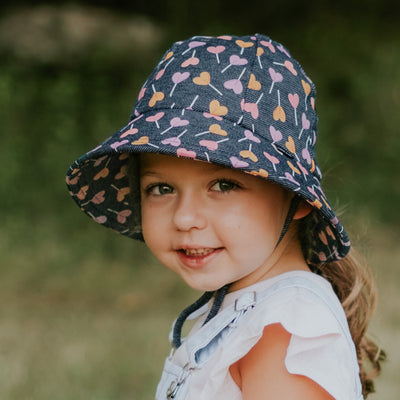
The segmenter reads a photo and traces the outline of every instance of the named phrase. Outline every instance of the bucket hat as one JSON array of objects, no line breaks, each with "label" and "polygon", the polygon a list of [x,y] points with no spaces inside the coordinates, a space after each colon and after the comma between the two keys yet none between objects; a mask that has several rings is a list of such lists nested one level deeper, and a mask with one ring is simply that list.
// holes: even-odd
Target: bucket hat
[{"label": "bucket hat", "polygon": [[243,171],[278,184],[307,201],[314,209],[303,221],[302,229],[308,231],[301,241],[307,263],[314,264],[338,260],[348,253],[350,246],[348,237],[321,188],[321,172],[315,158],[318,119],[315,109],[316,88],[300,65],[283,45],[261,34],[249,36],[224,36],[214,37],[198,36],[175,43],[164,55],[140,90],[128,124],[92,150],[82,156],[73,163],[67,173],[67,184],[70,194],[82,210],[97,222],[131,238],[143,240],[140,222],[140,199],[131,189],[128,173],[129,153],[158,153],[210,162]]}]

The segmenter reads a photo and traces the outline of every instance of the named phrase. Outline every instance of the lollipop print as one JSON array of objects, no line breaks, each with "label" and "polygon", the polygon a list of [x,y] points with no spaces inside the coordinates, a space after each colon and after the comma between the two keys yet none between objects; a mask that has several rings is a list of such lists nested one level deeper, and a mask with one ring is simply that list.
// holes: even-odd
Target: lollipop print
[{"label": "lollipop print", "polygon": [[293,136],[289,136],[287,142],[286,140],[285,146],[296,158],[298,161],[298,157],[296,153],[296,149],[294,141],[292,137]]},{"label": "lollipop print", "polygon": [[296,126],[298,125],[297,114],[297,109],[299,102],[299,96],[297,93],[291,94],[293,93],[289,93],[288,96],[289,101],[293,108],[294,109],[295,121]]},{"label": "lollipop print", "polygon": [[202,146],[206,147],[208,150],[213,151],[217,150],[218,148],[219,143],[220,143],[230,140],[227,138],[217,141],[209,140],[200,140],[199,143]]},{"label": "lollipop print", "polygon": [[264,155],[271,163],[275,172],[276,172],[276,166],[274,166],[280,163],[280,162],[278,158],[266,152],[263,152]]},{"label": "lollipop print", "polygon": [[256,162],[258,161],[258,157],[252,152],[252,144],[249,145],[249,150],[243,150],[240,152],[240,156],[244,158],[249,158],[251,161]]},{"label": "lollipop print", "polygon": [[312,139],[309,137],[308,137],[306,142],[306,146],[302,151],[302,156],[305,161],[310,165],[311,165],[311,156],[308,149],[308,145],[311,144]]},{"label": "lollipop print", "polygon": [[210,74],[206,71],[204,71],[200,73],[200,75],[194,78],[193,77],[193,82],[198,85],[203,86],[209,86],[214,90],[221,96],[222,96],[222,93],[210,83],[211,79]]},{"label": "lollipop print", "polygon": [[104,196],[106,192],[107,191],[103,190],[94,195],[90,200],[85,203],[82,204],[82,206],[85,206],[91,202],[98,205],[103,203],[105,201],[105,197]]},{"label": "lollipop print", "polygon": [[189,72],[185,72],[181,73],[182,72],[177,72],[173,74],[172,79],[174,85],[169,95],[171,98],[172,96],[174,91],[177,85],[182,82],[189,78],[190,74]]},{"label": "lollipop print", "polygon": [[223,73],[229,68],[233,65],[236,66],[240,66],[247,65],[248,61],[246,58],[241,58],[237,55],[231,55],[229,59],[229,64],[220,72]]},{"label": "lollipop print", "polygon": [[305,109],[307,112],[307,101],[308,95],[309,95],[311,91],[311,87],[310,84],[309,84],[302,79],[301,82],[306,96],[305,97]]},{"label": "lollipop print", "polygon": [[263,69],[263,68],[260,57],[264,52],[264,49],[262,47],[258,47],[257,49],[256,56],[257,58],[261,69]]},{"label": "lollipop print", "polygon": [[[242,111],[244,111],[248,112],[252,115],[253,119],[257,119],[259,115],[258,104],[262,98],[264,94],[265,93],[261,93],[259,97],[255,103],[246,103],[244,99],[242,99],[240,104],[241,106]],[[239,123],[241,122],[242,116],[241,116],[238,122]]]},{"label": "lollipop print", "polygon": [[117,200],[118,202],[122,202],[125,198],[130,192],[130,188],[129,186],[121,188],[116,187],[115,185],[111,184],[110,186],[116,190],[117,190]]},{"label": "lollipop print", "polygon": [[218,124],[212,124],[211,126],[210,124],[209,130],[198,133],[194,136],[201,136],[210,133],[221,136],[226,136],[228,135],[226,131],[222,129],[220,125]]},{"label": "lollipop print", "polygon": [[149,106],[152,107],[159,101],[161,101],[164,99],[165,95],[163,92],[157,91],[156,90],[153,84],[152,86],[153,94],[149,102]]},{"label": "lollipop print", "polygon": [[273,62],[273,64],[283,66],[289,70],[294,76],[297,76],[297,71],[294,67],[293,63],[291,61],[287,60],[283,63],[275,62]]},{"label": "lollipop print", "polygon": [[271,40],[269,41],[261,40],[260,43],[261,44],[266,47],[273,53],[275,53],[275,48],[271,42]]},{"label": "lollipop print", "polygon": [[304,130],[308,130],[310,127],[310,122],[307,118],[305,113],[302,113],[302,128],[299,135],[299,139],[300,139],[302,134]]},{"label": "lollipop print", "polygon": [[238,140],[238,142],[242,142],[243,141],[248,140],[252,141],[256,143],[261,143],[261,140],[257,137],[251,131],[246,129],[244,132],[245,137]]},{"label": "lollipop print", "polygon": [[241,73],[239,77],[236,79],[232,79],[224,82],[224,87],[227,89],[232,89],[235,94],[239,94],[242,93],[243,89],[243,86],[241,82],[241,79],[243,75],[246,70],[246,68],[244,68]]},{"label": "lollipop print", "polygon": [[181,141],[180,139],[187,131],[187,129],[185,129],[182,133],[175,137],[172,137],[164,139],[161,143],[165,145],[170,145],[176,147],[180,146],[181,145]]},{"label": "lollipop print", "polygon": [[282,82],[283,78],[282,74],[279,74],[281,73],[275,71],[271,66],[268,70],[272,80],[272,83],[269,92],[270,95],[272,93],[273,87],[275,83]]},{"label": "lollipop print", "polygon": [[87,212],[87,213],[92,219],[101,224],[103,224],[107,221],[107,217],[103,215],[96,217],[90,212]]},{"label": "lollipop print", "polygon": [[206,43],[201,41],[190,41],[188,45],[188,49],[187,49],[181,54],[183,55],[185,54],[192,49],[198,47],[206,45]]},{"label": "lollipop print", "polygon": [[273,113],[273,117],[275,121],[281,120],[279,121],[284,122],[286,121],[286,115],[284,110],[280,104],[280,94],[279,90],[277,90],[278,98],[278,105],[275,109]]},{"label": "lollipop print", "polygon": [[181,67],[185,68],[189,66],[194,66],[198,64],[200,60],[196,57],[195,56],[196,51],[194,50],[191,57],[182,62]]},{"label": "lollipop print", "polygon": [[247,42],[240,40],[236,40],[236,42],[235,42],[241,49],[241,50],[240,54],[242,55],[244,51],[245,48],[248,48],[254,46],[254,42]]},{"label": "lollipop print", "polygon": [[108,212],[115,213],[117,216],[117,221],[122,224],[125,224],[128,216],[129,217],[132,213],[132,210],[126,209],[119,212],[116,211],[111,209],[107,209]]},{"label": "lollipop print", "polygon": [[217,56],[225,50],[225,46],[220,45],[218,46],[213,46],[207,47],[207,51],[215,55],[217,60],[217,63],[220,64],[219,56]]},{"label": "lollipop print", "polygon": [[164,130],[161,134],[162,135],[169,131],[170,130],[175,127],[180,127],[185,126],[189,124],[189,121],[178,117],[175,117],[170,120],[170,127]]},{"label": "lollipop print", "polygon": [[146,121],[149,122],[155,122],[156,125],[159,130],[160,127],[158,123],[158,121],[166,114],[163,112],[159,112],[155,114],[146,118]]}]

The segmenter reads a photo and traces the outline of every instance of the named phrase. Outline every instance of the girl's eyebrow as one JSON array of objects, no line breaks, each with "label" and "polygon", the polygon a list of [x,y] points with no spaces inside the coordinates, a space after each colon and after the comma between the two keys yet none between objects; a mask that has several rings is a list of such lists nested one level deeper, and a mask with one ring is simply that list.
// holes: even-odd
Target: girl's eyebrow
[{"label": "girl's eyebrow", "polygon": [[150,171],[144,171],[146,172],[141,171],[140,174],[141,179],[142,177],[146,177],[148,176],[153,177],[151,176],[158,177],[162,176],[164,175],[160,172],[153,171],[149,170]]}]

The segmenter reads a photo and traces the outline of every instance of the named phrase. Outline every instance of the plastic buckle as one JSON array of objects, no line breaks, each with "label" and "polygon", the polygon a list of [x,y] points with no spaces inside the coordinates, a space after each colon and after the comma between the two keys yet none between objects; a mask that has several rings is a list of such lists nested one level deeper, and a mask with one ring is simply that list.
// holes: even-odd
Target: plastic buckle
[{"label": "plastic buckle", "polygon": [[235,301],[235,311],[238,312],[243,311],[255,305],[257,301],[257,294],[254,290],[253,292],[249,292],[245,293],[237,299]]}]

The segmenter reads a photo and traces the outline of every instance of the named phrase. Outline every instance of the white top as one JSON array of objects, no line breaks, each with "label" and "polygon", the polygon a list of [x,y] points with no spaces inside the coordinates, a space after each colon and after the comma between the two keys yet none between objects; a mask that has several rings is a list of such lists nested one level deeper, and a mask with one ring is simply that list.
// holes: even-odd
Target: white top
[{"label": "white top", "polygon": [[[229,367],[249,352],[261,337],[265,326],[279,322],[291,335],[285,361],[286,368],[290,373],[303,375],[313,380],[322,387],[336,400],[362,400],[358,366],[355,348],[350,335],[345,314],[329,282],[314,273],[303,271],[292,271],[272,278],[243,289],[227,294],[219,313],[214,319],[202,326],[207,313],[199,317],[190,333],[179,349],[167,360],[163,375],[158,388],[156,399],[167,399],[162,393],[165,389],[168,372],[178,366],[190,371],[183,397],[174,397],[189,400],[242,400],[241,392],[229,373]],[[228,327],[218,334],[218,328],[213,328],[211,322],[231,310],[236,310],[241,303],[246,304],[242,312],[237,313]],[[213,325],[217,326],[217,319]]]}]

